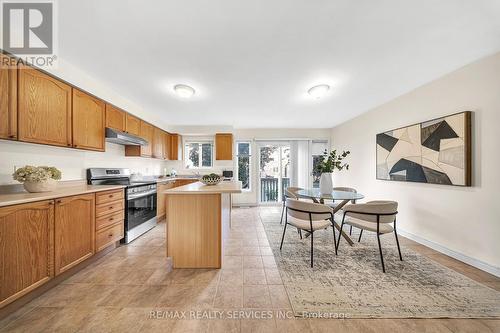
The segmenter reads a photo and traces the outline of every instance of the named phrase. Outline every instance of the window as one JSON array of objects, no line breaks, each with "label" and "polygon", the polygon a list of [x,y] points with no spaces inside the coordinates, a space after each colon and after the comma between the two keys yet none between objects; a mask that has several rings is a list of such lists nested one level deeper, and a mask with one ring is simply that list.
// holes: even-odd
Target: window
[{"label": "window", "polygon": [[211,168],[213,165],[213,142],[186,142],[184,150],[185,154],[185,164],[187,169],[200,168]]},{"label": "window", "polygon": [[321,174],[316,170],[318,163],[322,160],[324,152],[324,151],[328,149],[328,142],[326,141],[312,141],[312,184],[313,188],[319,188],[319,180],[321,176]]},{"label": "window", "polygon": [[238,180],[242,182],[242,190],[250,190],[251,178],[250,176],[251,172],[250,164],[251,162],[251,142],[237,142],[237,160],[238,166],[237,168]]}]

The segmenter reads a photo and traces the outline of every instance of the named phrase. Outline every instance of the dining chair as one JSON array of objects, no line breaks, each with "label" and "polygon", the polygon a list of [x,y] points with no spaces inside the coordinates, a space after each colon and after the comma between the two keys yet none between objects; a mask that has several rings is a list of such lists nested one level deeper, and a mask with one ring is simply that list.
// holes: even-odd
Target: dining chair
[{"label": "dining chair", "polygon": [[[385,268],[383,256],[380,239],[380,235],[394,232],[400,260],[403,261],[396,229],[396,219],[398,203],[394,201],[377,200],[379,201],[371,201],[361,204],[352,204],[346,205],[343,209],[343,216],[340,230],[342,230],[345,223],[346,224],[361,229],[359,241],[361,239],[361,235],[364,230],[375,232],[377,236],[377,238],[383,272],[385,273]],[[340,241],[340,236],[335,246],[338,248]]]},{"label": "dining chair", "polygon": [[[335,187],[334,186],[333,191],[341,191],[348,192],[357,193],[357,190],[353,188],[349,187]],[[335,200],[332,200],[332,203],[328,205],[335,209],[338,205],[338,203],[335,203]],[[350,226],[349,235],[352,235],[352,226]],[[351,203],[354,204],[356,203],[356,200],[351,200]],[[338,212],[341,213],[341,212],[342,211]]]},{"label": "dining chair", "polygon": [[314,246],[314,233],[315,231],[328,228],[328,226],[332,226],[334,243],[335,254],[337,254],[337,245],[336,236],[333,218],[333,212],[332,208],[326,205],[297,200],[292,198],[287,198],[285,204],[286,213],[285,214],[285,221],[282,238],[280,246],[280,250],[281,252],[285,236],[287,225],[291,225],[297,228],[297,229],[306,231],[310,234],[311,242],[310,256],[311,266],[313,268]]},{"label": "dining chair", "polygon": [[284,194],[282,202],[282,209],[280,223],[281,225],[283,221],[283,219],[285,208],[285,202],[287,198],[297,199],[298,201],[299,197],[297,191],[304,189],[300,187],[287,187],[284,192]]}]

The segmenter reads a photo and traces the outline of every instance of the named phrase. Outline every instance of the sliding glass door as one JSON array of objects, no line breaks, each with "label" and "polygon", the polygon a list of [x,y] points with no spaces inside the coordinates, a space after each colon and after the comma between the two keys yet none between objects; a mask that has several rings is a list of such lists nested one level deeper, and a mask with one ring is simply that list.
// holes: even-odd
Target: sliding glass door
[{"label": "sliding glass door", "polygon": [[285,188],[291,184],[291,164],[290,143],[277,143],[263,144],[263,143],[259,145],[259,199],[260,203],[274,203],[281,202]]}]

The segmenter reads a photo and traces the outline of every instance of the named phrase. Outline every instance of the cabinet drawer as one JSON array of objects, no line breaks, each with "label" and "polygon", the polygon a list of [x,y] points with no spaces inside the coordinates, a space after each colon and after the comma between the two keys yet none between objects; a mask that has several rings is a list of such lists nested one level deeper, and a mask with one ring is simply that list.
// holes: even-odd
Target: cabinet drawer
[{"label": "cabinet drawer", "polygon": [[124,211],[124,201],[122,200],[118,200],[120,201],[116,201],[96,206],[96,217],[100,217],[106,215],[117,212]]},{"label": "cabinet drawer", "polygon": [[119,200],[122,200],[124,197],[124,191],[120,189],[121,190],[115,190],[102,192],[96,194],[96,204],[102,204]]},{"label": "cabinet drawer", "polygon": [[118,222],[123,222],[124,218],[124,212],[122,211],[117,213],[110,215],[103,216],[97,219],[96,222],[96,230],[99,230],[110,226],[111,225],[115,224]]},{"label": "cabinet drawer", "polygon": [[107,228],[101,230],[96,233],[96,251],[99,251],[114,243],[124,237],[124,226],[123,222],[119,222]]}]

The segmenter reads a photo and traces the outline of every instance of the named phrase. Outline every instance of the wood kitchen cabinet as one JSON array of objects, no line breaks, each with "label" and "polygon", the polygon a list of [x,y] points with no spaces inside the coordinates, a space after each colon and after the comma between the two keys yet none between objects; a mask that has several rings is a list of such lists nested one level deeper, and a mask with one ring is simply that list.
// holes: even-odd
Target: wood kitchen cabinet
[{"label": "wood kitchen cabinet", "polygon": [[106,104],[106,127],[114,129],[122,132],[126,131],[126,113],[110,104]]},{"label": "wood kitchen cabinet", "polygon": [[232,160],[233,158],[233,135],[230,133],[216,133],[215,138],[216,160]]},{"label": "wood kitchen cabinet", "polygon": [[95,193],[87,194],[61,198],[56,200],[55,211],[55,238],[54,242],[55,258],[55,274],[57,275],[67,270],[95,254]]},{"label": "wood kitchen cabinet", "polygon": [[170,149],[169,160],[179,160],[182,158],[182,154],[180,151],[181,140],[181,136],[178,134],[170,134]]},{"label": "wood kitchen cabinet", "polygon": [[72,87],[48,75],[27,66],[21,65],[18,74],[18,138],[20,141],[70,147],[72,146]]},{"label": "wood kitchen cabinet", "polygon": [[124,210],[125,206],[124,197],[124,190],[120,189],[121,190],[113,190],[102,192],[96,194],[96,217],[95,233],[96,253],[115,243],[124,237]]},{"label": "wood kitchen cabinet", "polygon": [[131,145],[125,147],[125,156],[132,156],[153,157],[153,150],[154,130],[154,126],[151,125],[141,120],[140,133],[140,137],[146,140],[148,143],[147,145],[139,146],[129,146]]},{"label": "wood kitchen cabinet", "polygon": [[138,118],[132,115],[127,113],[126,116],[126,132],[133,135],[141,137],[140,136],[141,120]]},{"label": "wood kitchen cabinet", "polygon": [[154,158],[163,159],[164,157],[164,151],[165,133],[164,131],[160,129],[155,127],[154,129],[153,142],[153,156]]},{"label": "wood kitchen cabinet", "polygon": [[50,200],[4,207],[0,208],[0,297],[0,308],[50,280],[54,275],[54,268],[53,264],[54,254],[54,201]]},{"label": "wood kitchen cabinet", "polygon": [[0,139],[17,139],[17,67],[13,64],[9,64],[8,62],[11,58],[0,53]]},{"label": "wood kitchen cabinet", "polygon": [[73,147],[83,149],[101,151],[105,151],[105,104],[104,102],[77,89],[73,89],[73,114],[72,118],[73,124]]}]

